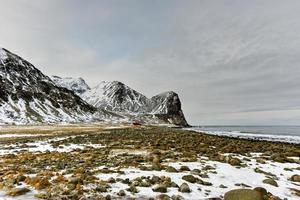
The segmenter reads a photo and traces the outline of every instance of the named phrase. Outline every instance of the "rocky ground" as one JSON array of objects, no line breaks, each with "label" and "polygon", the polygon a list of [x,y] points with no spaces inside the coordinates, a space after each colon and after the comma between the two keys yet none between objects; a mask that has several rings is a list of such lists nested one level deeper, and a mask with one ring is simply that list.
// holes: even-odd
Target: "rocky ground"
[{"label": "rocky ground", "polygon": [[121,127],[87,126],[71,127],[31,127],[0,129],[0,199],[51,199],[55,200],[72,199],[169,199],[208,199],[243,200],[300,199],[300,146],[292,144],[238,139],[203,134],[172,128],[147,126]]}]

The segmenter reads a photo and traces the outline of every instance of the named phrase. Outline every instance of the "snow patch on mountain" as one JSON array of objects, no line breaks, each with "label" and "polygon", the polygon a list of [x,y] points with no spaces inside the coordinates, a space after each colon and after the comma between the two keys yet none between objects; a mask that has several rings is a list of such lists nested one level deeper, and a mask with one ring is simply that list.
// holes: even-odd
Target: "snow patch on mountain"
[{"label": "snow patch on mountain", "polygon": [[[186,121],[183,113],[181,109],[181,103],[179,97],[175,92],[171,91],[165,92],[155,96],[151,98],[149,98],[133,89],[121,82],[117,81],[101,81],[98,85],[87,90],[81,94],[79,94],[81,98],[91,105],[101,110],[117,116],[118,120],[137,121],[145,123],[170,123],[184,126],[188,125]],[[68,79],[73,79],[68,77],[65,81],[64,78],[60,78],[57,84],[62,86],[61,82],[69,82]],[[73,89],[69,85],[67,88]],[[58,79],[52,79],[55,81]]]},{"label": "snow patch on mountain", "polygon": [[49,78],[27,61],[5,49],[0,49],[0,112],[0,123],[16,123],[20,124],[29,123],[44,123],[67,122],[74,122],[91,120],[96,109],[85,102],[71,91],[65,88],[59,87]]},{"label": "snow patch on mountain", "polygon": [[187,124],[181,109],[181,104],[178,95],[173,92],[168,92],[149,98],[124,84],[118,81],[106,82],[101,82],[96,87],[90,88],[82,78],[64,78],[57,76],[53,76],[49,78],[27,61],[3,48],[0,48],[0,124],[11,123],[22,124],[45,123],[56,123],[61,122],[65,123],[76,122],[99,121],[114,122],[139,122],[148,124],[161,123],[169,123],[186,126]]},{"label": "snow patch on mountain", "polygon": [[80,77],[81,78],[77,78],[67,77],[62,78],[58,76],[52,76],[50,77],[58,86],[63,87],[75,92],[75,93],[79,95],[87,91],[88,90],[90,90],[90,88],[85,81],[85,80]]},{"label": "snow patch on mountain", "polygon": [[118,81],[107,82],[103,81],[95,87],[87,91],[80,96],[93,106],[103,108],[103,109],[118,112],[125,112],[135,114],[147,113],[150,100],[145,96],[122,83]]}]

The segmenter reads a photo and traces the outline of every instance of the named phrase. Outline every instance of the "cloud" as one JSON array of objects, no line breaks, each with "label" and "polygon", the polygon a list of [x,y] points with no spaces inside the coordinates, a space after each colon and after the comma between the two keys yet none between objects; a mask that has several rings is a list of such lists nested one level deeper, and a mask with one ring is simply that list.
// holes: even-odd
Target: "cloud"
[{"label": "cloud", "polygon": [[300,51],[300,29],[299,16],[300,2],[296,0],[281,1],[277,0],[265,0],[241,1],[237,0],[221,1],[202,0],[192,1],[117,1],[43,0],[12,0],[8,1],[0,0],[0,16],[1,20],[0,45],[26,58],[48,75],[57,74],[65,76],[83,76],[92,86],[101,80],[119,80],[124,82],[149,96],[168,90],[174,90],[180,94],[187,119],[193,124],[278,124],[299,123],[300,92],[298,88],[300,81],[299,55]]}]

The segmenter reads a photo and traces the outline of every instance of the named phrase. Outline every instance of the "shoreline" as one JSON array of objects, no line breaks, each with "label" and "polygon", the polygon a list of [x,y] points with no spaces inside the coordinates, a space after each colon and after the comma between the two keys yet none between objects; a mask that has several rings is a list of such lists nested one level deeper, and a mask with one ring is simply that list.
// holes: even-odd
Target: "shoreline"
[{"label": "shoreline", "polygon": [[[35,136],[21,137],[0,138],[0,179],[4,180],[0,186],[0,197],[13,200],[18,198],[12,196],[12,190],[21,187],[30,190],[21,195],[15,195],[22,199],[31,199],[37,197],[47,199],[77,197],[84,198],[88,196],[116,199],[132,198],[145,199],[160,197],[166,199],[173,197],[179,199],[207,199],[212,198],[223,199],[226,193],[234,189],[245,189],[253,192],[255,187],[264,187],[268,192],[268,197],[280,196],[280,198],[297,199],[300,195],[300,191],[296,189],[300,184],[294,181],[293,175],[300,175],[300,145],[285,143],[242,139],[217,136],[174,128],[154,126],[130,126],[124,124],[120,127],[116,126],[81,126],[64,128],[52,126],[50,130],[36,129],[34,134],[32,130],[27,131]],[[183,192],[182,188],[187,186],[190,192]],[[76,184],[71,181],[76,178],[80,180]],[[275,181],[277,186],[269,185]],[[4,133],[0,128],[0,136]],[[253,176],[253,180],[246,179]],[[25,177],[19,181],[20,176]],[[19,134],[23,132],[17,129]]]},{"label": "shoreline", "polygon": [[233,138],[251,140],[264,141],[273,142],[277,142],[289,144],[293,144],[300,145],[300,136],[294,135],[286,135],[268,134],[258,133],[244,132],[224,131],[213,131],[197,130],[197,128],[183,128],[184,130],[211,135],[223,137]]}]

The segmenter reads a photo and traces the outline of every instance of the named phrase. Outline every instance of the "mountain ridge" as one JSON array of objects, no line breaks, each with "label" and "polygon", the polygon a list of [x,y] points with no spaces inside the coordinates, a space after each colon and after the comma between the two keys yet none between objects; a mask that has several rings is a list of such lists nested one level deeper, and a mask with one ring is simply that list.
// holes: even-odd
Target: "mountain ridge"
[{"label": "mountain ridge", "polygon": [[122,121],[148,123],[163,123],[174,124],[184,126],[188,126],[181,109],[181,103],[178,95],[174,92],[168,92],[149,98],[124,84],[118,81],[106,82],[102,81],[95,87],[90,88],[83,78],[76,79],[71,77],[64,78],[57,76],[49,77],[43,73],[29,62],[17,55],[12,53],[4,48],[0,48],[0,123],[16,123],[21,124],[44,123],[60,123],[58,122],[70,123],[96,121]]},{"label": "mountain ridge", "polygon": [[33,123],[38,122],[43,123],[52,122],[69,122],[84,121],[89,119],[96,109],[88,104],[84,101],[72,91],[59,87],[47,76],[43,74],[40,70],[36,68],[29,62],[17,55],[5,49],[1,48],[0,51],[0,108],[0,121],[4,122],[19,123]]},{"label": "mountain ridge", "polygon": [[143,116],[154,116],[170,123],[183,125],[188,126],[181,108],[181,102],[179,98],[178,94],[173,91],[167,91],[154,96],[150,98],[147,97],[141,93],[131,88],[125,84],[119,81],[101,81],[99,84],[91,88],[80,95],[84,100],[95,107],[100,108],[114,112],[118,114],[124,114],[136,116],[138,115]]}]

